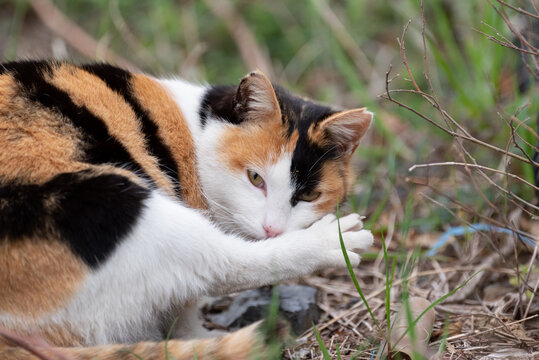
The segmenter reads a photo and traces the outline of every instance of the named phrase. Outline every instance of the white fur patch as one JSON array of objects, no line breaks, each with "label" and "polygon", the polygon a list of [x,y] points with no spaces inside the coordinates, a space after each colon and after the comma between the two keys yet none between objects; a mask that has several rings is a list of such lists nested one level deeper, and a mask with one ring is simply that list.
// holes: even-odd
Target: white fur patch
[{"label": "white fur patch", "polygon": [[[246,241],[236,236],[224,234],[202,214],[173,201],[168,197],[155,191],[145,204],[145,210],[133,230],[118,246],[110,258],[85,280],[82,288],[65,308],[56,313],[38,320],[36,325],[56,324],[80,331],[88,345],[103,344],[114,342],[121,343],[160,338],[162,329],[161,320],[173,304],[183,305],[206,295],[219,295],[306,275],[317,269],[329,266],[344,266],[335,217],[326,217],[307,229],[289,232],[269,240],[254,242]],[[369,247],[372,242],[372,236],[369,231],[361,230],[361,221],[358,215],[352,215],[340,221],[343,236],[349,249]],[[353,264],[359,263],[359,255],[350,253]]]}]

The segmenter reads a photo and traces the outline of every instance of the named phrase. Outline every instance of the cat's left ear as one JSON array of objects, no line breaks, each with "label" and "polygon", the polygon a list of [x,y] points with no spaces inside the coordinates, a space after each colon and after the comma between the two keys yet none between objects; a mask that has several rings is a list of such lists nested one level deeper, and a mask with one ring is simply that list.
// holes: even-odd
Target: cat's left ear
[{"label": "cat's left ear", "polygon": [[322,121],[318,127],[318,131],[322,132],[325,141],[329,141],[332,145],[337,146],[342,155],[346,157],[352,155],[358,146],[361,139],[369,128],[373,118],[373,113],[364,108],[343,111],[335,114]]},{"label": "cat's left ear", "polygon": [[242,79],[238,87],[234,100],[234,110],[242,121],[261,121],[276,120],[280,121],[281,117],[280,107],[273,87],[269,79],[261,71],[253,71]]}]

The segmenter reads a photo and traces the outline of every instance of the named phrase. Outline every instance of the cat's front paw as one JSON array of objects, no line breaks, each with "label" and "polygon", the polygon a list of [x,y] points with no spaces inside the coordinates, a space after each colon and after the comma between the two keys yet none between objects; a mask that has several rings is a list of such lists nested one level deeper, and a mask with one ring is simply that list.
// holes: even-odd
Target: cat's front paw
[{"label": "cat's front paw", "polygon": [[[339,227],[337,219],[335,215],[327,215],[307,229],[311,238],[311,250],[318,252],[314,255],[318,257],[321,266],[341,267],[346,265],[345,259],[342,251],[339,236]],[[346,250],[352,266],[358,266],[361,258],[355,251],[361,250],[365,250],[371,246],[373,242],[373,234],[368,230],[364,230],[360,215],[354,213],[346,216],[339,219],[341,233]]]}]

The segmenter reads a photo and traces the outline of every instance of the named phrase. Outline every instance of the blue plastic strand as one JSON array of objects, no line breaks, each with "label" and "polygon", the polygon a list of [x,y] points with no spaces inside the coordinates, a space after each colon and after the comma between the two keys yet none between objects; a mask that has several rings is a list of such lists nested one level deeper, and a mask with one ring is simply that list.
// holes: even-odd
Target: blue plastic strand
[{"label": "blue plastic strand", "polygon": [[[480,223],[476,223],[469,226],[461,226],[453,227],[449,229],[441,235],[439,239],[432,245],[430,249],[426,254],[427,256],[431,256],[435,255],[437,251],[441,248],[446,245],[449,240],[451,236],[460,236],[464,235],[468,233],[473,233],[481,231],[492,231],[502,233],[513,234],[513,231],[508,229],[488,224]],[[530,246],[535,247],[536,245],[535,241],[525,236],[519,235],[520,238]]]}]

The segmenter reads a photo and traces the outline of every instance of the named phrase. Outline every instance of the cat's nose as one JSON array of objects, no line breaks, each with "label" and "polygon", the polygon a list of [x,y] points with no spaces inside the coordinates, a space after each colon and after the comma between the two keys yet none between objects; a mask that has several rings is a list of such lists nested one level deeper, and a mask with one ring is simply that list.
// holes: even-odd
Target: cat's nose
[{"label": "cat's nose", "polygon": [[281,229],[275,228],[274,226],[268,225],[264,225],[263,227],[266,233],[266,236],[269,238],[275,237],[281,234],[284,231]]}]

